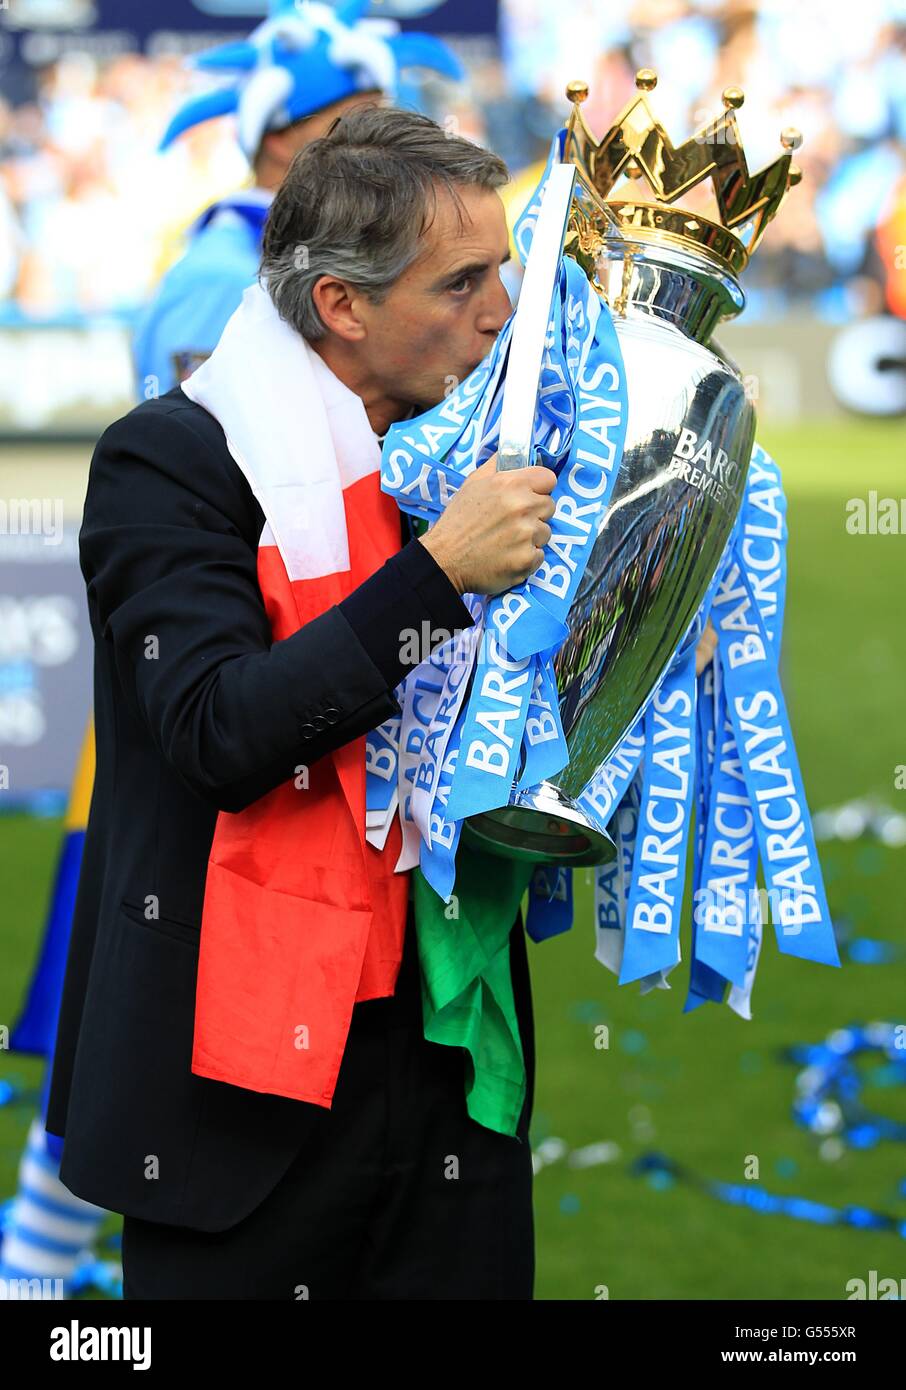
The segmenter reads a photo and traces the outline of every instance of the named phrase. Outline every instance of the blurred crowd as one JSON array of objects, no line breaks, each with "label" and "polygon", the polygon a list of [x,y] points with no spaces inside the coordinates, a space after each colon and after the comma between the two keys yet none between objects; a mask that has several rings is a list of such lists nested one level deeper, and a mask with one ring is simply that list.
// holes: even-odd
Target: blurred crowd
[{"label": "blurred crowd", "polygon": [[12,107],[0,102],[0,216],[9,233],[0,239],[0,288],[7,317],[50,318],[131,312],[143,302],[178,245],[179,231],[209,202],[247,180],[248,170],[225,119],[200,126],[160,156],[155,151],[169,118],[187,92],[203,84],[177,60],[125,55],[101,66],[88,56],[75,54],[36,73],[34,99]]},{"label": "blurred crowd", "polygon": [[[494,149],[528,180],[565,115],[564,86],[572,77],[587,80],[591,93],[583,111],[592,130],[600,134],[634,92],[633,75],[640,66],[653,67],[661,78],[651,102],[676,143],[720,113],[722,89],[739,85],[749,97],[739,116],[749,167],[759,167],[780,154],[780,130],[795,125],[804,136],[796,157],[804,179],[769,231],[745,278],[752,312],[767,316],[798,299],[832,321],[887,308],[906,317],[906,0],[757,0],[501,0],[499,46],[470,54],[470,81],[459,89],[431,82],[419,94],[430,114]],[[102,64],[77,53],[34,73],[32,98],[10,104],[0,99],[0,322],[133,314],[179,249],[183,229],[210,201],[250,180],[227,118],[197,127],[161,156],[155,148],[171,114],[187,94],[208,83],[177,59],[127,55]]]}]

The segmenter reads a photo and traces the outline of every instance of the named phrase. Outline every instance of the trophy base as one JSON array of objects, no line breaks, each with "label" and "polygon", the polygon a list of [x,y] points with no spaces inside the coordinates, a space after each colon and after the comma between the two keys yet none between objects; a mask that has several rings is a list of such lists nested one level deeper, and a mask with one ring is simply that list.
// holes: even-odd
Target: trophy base
[{"label": "trophy base", "polygon": [[587,815],[550,783],[542,783],[533,790],[517,793],[514,804],[467,818],[463,824],[463,835],[476,848],[503,858],[566,866],[591,866],[611,862],[616,856],[616,845],[608,833],[589,819]]}]

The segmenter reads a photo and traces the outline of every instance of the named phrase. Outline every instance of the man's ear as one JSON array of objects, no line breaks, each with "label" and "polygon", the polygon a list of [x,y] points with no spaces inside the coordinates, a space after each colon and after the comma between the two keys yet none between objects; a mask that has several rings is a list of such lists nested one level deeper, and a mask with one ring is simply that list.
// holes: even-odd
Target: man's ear
[{"label": "man's ear", "polygon": [[340,279],[325,275],[317,280],[312,290],[313,303],[327,329],[348,342],[357,342],[364,338],[366,331],[359,310],[360,295]]}]

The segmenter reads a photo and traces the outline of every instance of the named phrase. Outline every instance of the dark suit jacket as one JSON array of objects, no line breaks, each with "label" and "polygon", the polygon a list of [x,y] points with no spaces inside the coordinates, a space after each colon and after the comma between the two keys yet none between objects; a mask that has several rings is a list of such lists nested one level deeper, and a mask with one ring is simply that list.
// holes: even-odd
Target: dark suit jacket
[{"label": "dark suit jacket", "polygon": [[[256,555],[264,517],[214,418],[177,389],[137,407],[103,433],[92,459],[79,547],[95,647],[94,690],[97,764],[71,936],[46,1123],[49,1133],[65,1136],[60,1178],[75,1194],[119,1213],[209,1231],[225,1229],[253,1210],[273,1188],[297,1152],[320,1107],[195,1076],[190,1072],[198,948],[207,863],[218,810],[238,812],[291,776],[301,759],[309,764],[400,711],[392,691],[407,672],[399,661],[401,629],[469,627],[472,619],[448,578],[417,539],[410,541],[352,595],[285,640],[273,643],[257,579]],[[159,920],[147,921],[143,907],[151,883],[159,898]],[[169,1181],[148,1180],[144,1165],[155,1154]],[[157,656],[147,660],[147,638],[157,638]]]}]

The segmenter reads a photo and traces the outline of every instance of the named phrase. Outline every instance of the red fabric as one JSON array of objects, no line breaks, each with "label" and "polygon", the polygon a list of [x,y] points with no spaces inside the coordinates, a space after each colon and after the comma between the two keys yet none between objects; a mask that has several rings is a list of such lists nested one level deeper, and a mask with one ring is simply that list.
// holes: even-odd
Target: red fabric
[{"label": "red fabric", "polygon": [[[239,813],[219,812],[208,866],[201,932],[191,1072],[249,1089],[282,1095],[330,1107],[355,1002],[393,994],[402,954],[410,873],[393,873],[401,848],[401,831],[397,815],[381,853],[365,840],[365,736],[310,765],[307,788],[286,782]],[[380,472],[370,473],[343,491],[350,559],[350,571],[290,583],[276,545],[261,545],[258,554],[258,578],[275,641],[284,639],[359,586],[399,549],[399,513],[395,502],[380,490]]]}]

